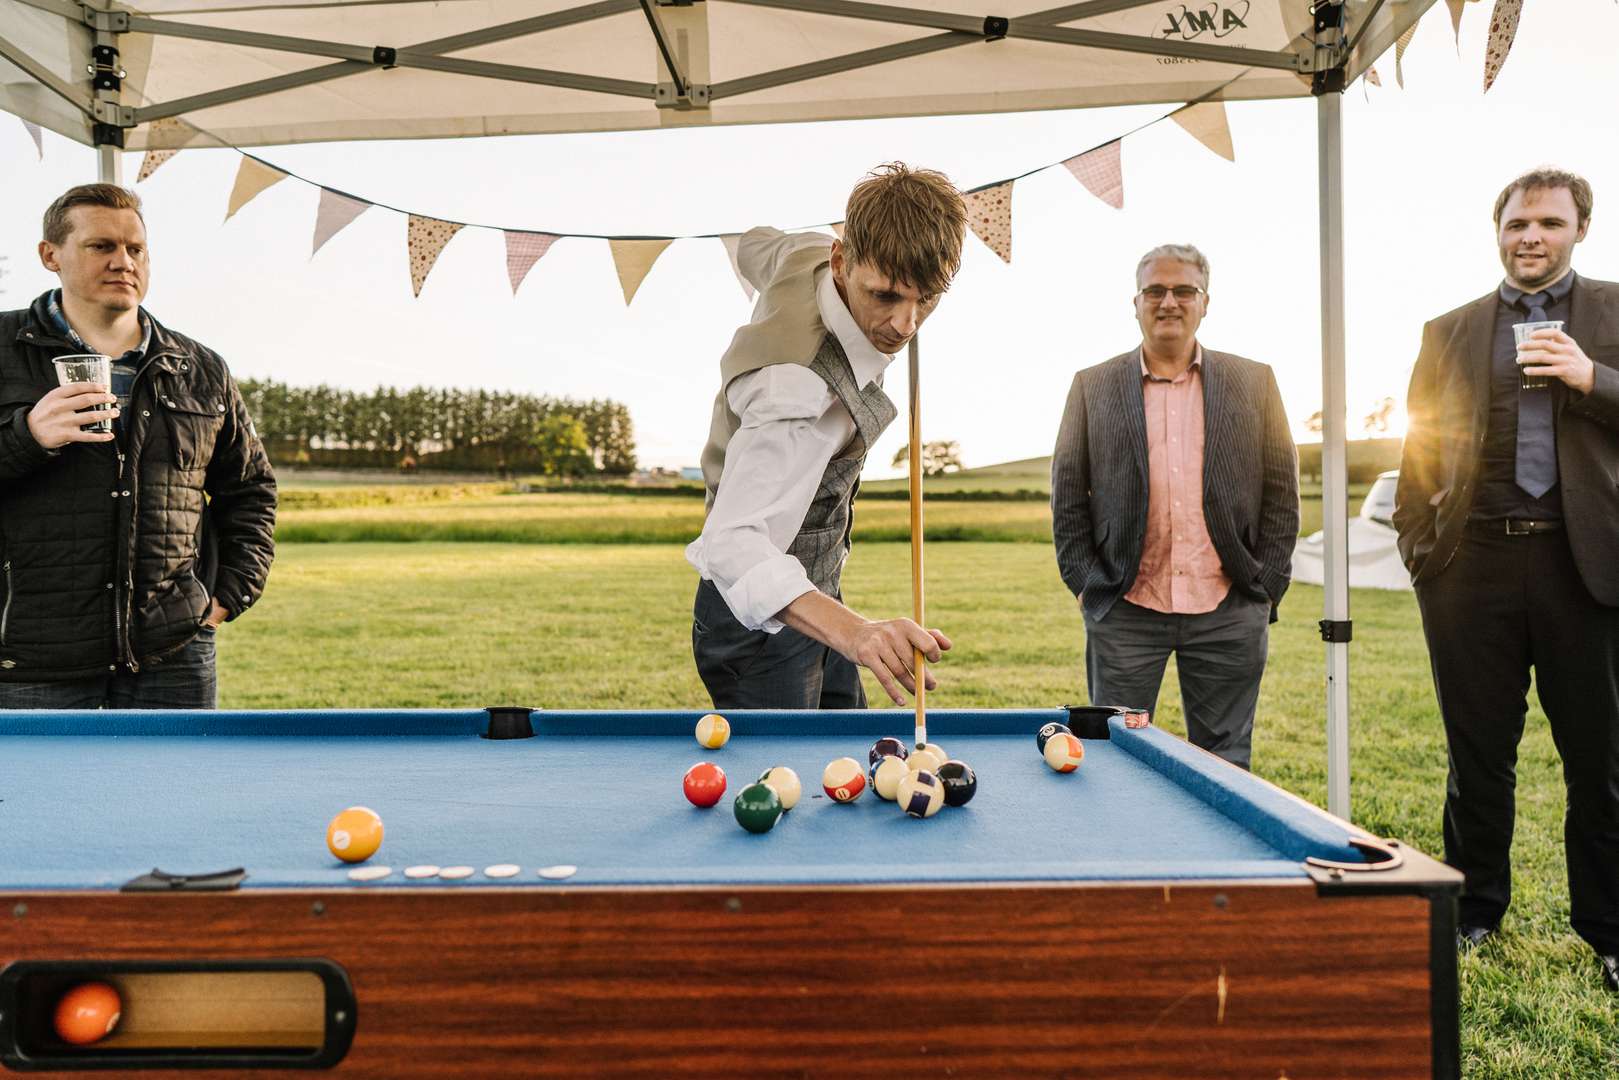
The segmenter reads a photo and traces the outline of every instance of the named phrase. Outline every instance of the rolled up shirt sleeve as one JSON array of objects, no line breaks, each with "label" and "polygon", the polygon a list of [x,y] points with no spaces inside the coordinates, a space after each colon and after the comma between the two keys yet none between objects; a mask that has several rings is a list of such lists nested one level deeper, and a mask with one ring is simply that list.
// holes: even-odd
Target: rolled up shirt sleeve
[{"label": "rolled up shirt sleeve", "polygon": [[701,535],[686,550],[686,558],[703,577],[713,582],[735,617],[748,629],[776,633],[784,626],[775,616],[801,595],[814,590],[800,561],[786,551],[802,526],[830,459],[852,432],[852,419],[840,408],[825,381],[799,364],[771,365],[736,379],[726,393],[741,422],[729,444],[718,490]]}]

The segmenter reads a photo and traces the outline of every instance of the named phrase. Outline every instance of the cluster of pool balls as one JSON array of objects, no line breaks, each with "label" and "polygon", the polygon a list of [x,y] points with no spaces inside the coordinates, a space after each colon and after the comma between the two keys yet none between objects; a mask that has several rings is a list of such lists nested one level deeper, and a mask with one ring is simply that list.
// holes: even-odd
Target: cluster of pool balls
[{"label": "cluster of pool balls", "polygon": [[[911,750],[897,737],[877,739],[868,752],[868,767],[864,768],[853,757],[839,757],[823,769],[822,786],[827,796],[838,803],[854,803],[869,786],[880,798],[895,802],[907,815],[917,818],[933,817],[944,806],[962,806],[972,799],[977,789],[977,776],[967,763],[949,758],[940,746],[929,743]],[[803,786],[795,770],[779,764],[764,771],[755,782],[744,787],[733,800],[733,813],[739,825],[751,833],[765,833],[799,802]],[[693,764],[682,779],[685,796],[695,806],[706,808],[716,805],[726,792],[727,780],[722,767],[708,760]],[[699,719],[695,732],[696,740],[707,749],[719,749],[730,739],[730,723],[715,713]]]}]

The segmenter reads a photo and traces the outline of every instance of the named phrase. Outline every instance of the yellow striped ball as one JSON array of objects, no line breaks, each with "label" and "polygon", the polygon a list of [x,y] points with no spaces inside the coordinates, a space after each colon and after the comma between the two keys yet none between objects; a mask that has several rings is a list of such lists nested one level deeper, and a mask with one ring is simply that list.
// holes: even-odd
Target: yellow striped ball
[{"label": "yellow striped ball", "polygon": [[695,737],[699,744],[708,749],[718,749],[727,743],[731,734],[731,729],[727,720],[720,715],[711,713],[704,716],[698,721],[695,730]]}]

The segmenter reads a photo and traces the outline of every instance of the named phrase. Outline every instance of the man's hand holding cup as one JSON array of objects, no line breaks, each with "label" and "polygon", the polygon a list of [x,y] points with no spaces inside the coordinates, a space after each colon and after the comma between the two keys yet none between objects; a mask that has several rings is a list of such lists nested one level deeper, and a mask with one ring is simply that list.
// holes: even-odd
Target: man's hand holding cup
[{"label": "man's hand holding cup", "polygon": [[[42,397],[30,410],[27,416],[28,430],[43,449],[54,450],[73,442],[95,443],[112,441],[116,436],[110,429],[111,421],[119,415],[116,396],[111,393],[109,385],[97,383],[74,383],[55,388]],[[110,430],[96,431],[85,425],[103,421]]]},{"label": "man's hand holding cup", "polygon": [[1589,394],[1594,387],[1594,365],[1577,343],[1563,331],[1561,321],[1537,323],[1520,323],[1513,326],[1518,351],[1517,360],[1520,372],[1520,388],[1525,389],[1541,389],[1549,386],[1549,378],[1554,377],[1583,394]]}]

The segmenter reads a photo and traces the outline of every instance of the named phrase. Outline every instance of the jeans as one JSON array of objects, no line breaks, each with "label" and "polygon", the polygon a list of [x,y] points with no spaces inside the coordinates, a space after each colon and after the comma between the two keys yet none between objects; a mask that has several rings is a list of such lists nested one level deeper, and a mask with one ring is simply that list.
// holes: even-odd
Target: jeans
[{"label": "jeans", "polygon": [[216,707],[215,630],[205,627],[179,651],[157,662],[146,663],[138,674],[116,673],[80,679],[48,682],[0,682],[0,708],[19,710],[75,709],[212,709]]}]

